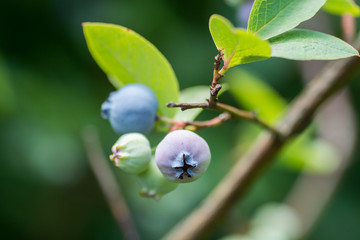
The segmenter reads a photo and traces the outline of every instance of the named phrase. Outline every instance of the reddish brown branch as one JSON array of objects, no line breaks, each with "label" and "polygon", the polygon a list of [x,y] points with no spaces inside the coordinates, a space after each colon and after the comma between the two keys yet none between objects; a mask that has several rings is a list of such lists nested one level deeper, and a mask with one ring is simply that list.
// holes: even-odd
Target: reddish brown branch
[{"label": "reddish brown branch", "polygon": [[223,75],[219,73],[221,62],[223,59],[223,55],[224,54],[220,53],[219,54],[215,56],[214,61],[215,59],[214,66],[213,79],[211,87],[214,88],[218,83],[219,79],[223,77]]},{"label": "reddish brown branch", "polygon": [[179,108],[183,111],[190,109],[197,108],[202,108],[204,109],[209,108],[209,104],[207,103],[177,103],[171,102],[167,104],[167,107],[172,108]]},{"label": "reddish brown branch", "polygon": [[229,59],[225,61],[224,60],[224,64],[222,68],[219,72],[219,74],[223,75],[228,70],[230,63],[234,56],[235,55],[237,46],[236,46]]},{"label": "reddish brown branch", "polygon": [[[317,134],[322,139],[330,143],[338,153],[339,165],[333,172],[326,174],[312,174],[304,171],[299,177],[287,198],[286,203],[292,207],[296,212],[301,224],[301,229],[299,239],[305,239],[316,224],[330,200],[335,193],[343,177],[351,162],[355,160],[352,156],[356,143],[356,138],[357,128],[355,115],[347,89],[344,89],[331,99],[326,104],[319,112],[316,119],[317,123]],[[307,74],[312,74],[311,70],[304,68],[303,71],[307,71]]]},{"label": "reddish brown branch", "polygon": [[220,84],[216,84],[214,87],[210,87],[210,98],[208,102],[209,104],[209,108],[214,108],[217,102],[217,96],[222,87]]},{"label": "reddish brown branch", "polygon": [[161,116],[157,116],[157,120],[161,121],[166,122],[172,125],[172,130],[175,130],[181,128],[181,129],[185,129],[186,127],[190,127],[190,129],[195,131],[203,128],[207,128],[216,126],[221,124],[231,119],[231,115],[228,113],[223,113],[218,116],[212,119],[205,121],[188,121],[190,122],[179,121],[165,117]]},{"label": "reddish brown branch", "polygon": [[191,126],[195,127],[195,130],[198,130],[204,128],[213,127],[221,124],[231,119],[231,115],[230,114],[225,112],[214,118],[210,120],[204,121],[195,121],[187,123],[186,124],[187,126]]},{"label": "reddish brown branch", "polygon": [[181,108],[183,111],[188,109],[197,108],[209,109],[221,112],[225,112],[229,113],[232,117],[236,118],[243,119],[254,122],[266,129],[276,136],[281,137],[278,131],[269,125],[265,122],[259,119],[255,113],[254,112],[250,112],[238,109],[238,108],[225,104],[216,102],[214,106],[210,106],[210,101],[207,102],[209,103],[175,103],[171,102],[166,106],[173,108]]},{"label": "reddish brown branch", "polygon": [[256,113],[254,112],[250,112],[239,109],[232,106],[220,103],[217,103],[215,107],[216,110],[230,113],[233,117],[244,119],[257,123],[257,124],[266,129],[273,134],[278,137],[281,137],[278,131],[274,128],[258,118]]}]

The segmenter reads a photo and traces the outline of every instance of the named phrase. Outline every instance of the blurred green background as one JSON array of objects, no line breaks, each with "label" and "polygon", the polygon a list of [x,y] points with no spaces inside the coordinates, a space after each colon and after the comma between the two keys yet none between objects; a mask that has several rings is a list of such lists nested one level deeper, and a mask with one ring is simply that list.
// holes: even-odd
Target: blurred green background
[{"label": "blurred green background", "polygon": [[[122,239],[121,234],[116,225],[96,180],[89,166],[81,138],[81,132],[84,126],[91,124],[97,126],[104,151],[108,153],[117,136],[100,116],[100,107],[110,91],[115,90],[89,54],[82,32],[81,23],[87,21],[120,24],[136,31],[155,45],[168,59],[174,68],[181,88],[197,85],[209,85],[212,78],[213,58],[217,52],[208,30],[208,19],[211,14],[218,13],[237,23],[236,10],[221,0],[187,1],[105,0],[101,1],[91,0],[53,0],[21,1],[3,1],[0,8],[0,151],[0,239]],[[234,153],[237,143],[241,122],[233,121],[213,129],[202,130],[198,133],[208,141],[212,152],[212,163],[207,173],[198,182],[183,185],[158,202],[138,196],[139,189],[134,177],[113,169],[135,220],[136,225],[143,239],[159,239],[177,222],[188,215],[219,181],[236,160]],[[307,240],[360,239],[360,153],[358,149],[353,156],[354,160],[341,183],[340,187]],[[274,163],[262,176],[249,192],[243,203],[238,205],[209,238],[216,239],[236,231],[241,224],[248,222],[260,205],[274,201],[284,201],[299,173]],[[294,61],[272,59],[243,66],[263,79],[290,102],[303,88],[300,66]],[[350,84],[350,94],[358,120],[360,111],[360,82],[358,73]],[[322,13],[332,31],[340,37],[340,18]],[[238,105],[228,92],[220,98],[230,104]],[[151,143],[156,144],[164,135],[155,133],[150,136]],[[214,113],[205,112],[200,115],[200,119],[209,119]]]}]

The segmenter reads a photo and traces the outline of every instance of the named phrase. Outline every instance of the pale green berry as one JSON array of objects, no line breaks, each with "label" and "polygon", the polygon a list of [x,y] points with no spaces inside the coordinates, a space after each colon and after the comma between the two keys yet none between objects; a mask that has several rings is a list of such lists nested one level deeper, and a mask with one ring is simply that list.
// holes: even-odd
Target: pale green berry
[{"label": "pale green berry", "polygon": [[151,149],[150,144],[147,138],[143,135],[139,133],[129,133],[121,136],[113,146],[112,149],[113,154],[109,157],[114,163],[114,165],[120,168],[125,172],[132,174],[138,174],[145,170],[150,162],[151,156]]},{"label": "pale green berry", "polygon": [[137,179],[140,186],[141,186],[140,195],[144,197],[149,197],[158,200],[164,195],[174,190],[178,185],[179,184],[171,182],[164,177],[160,171],[157,166],[154,158],[153,157],[147,169],[143,172],[137,175]]}]

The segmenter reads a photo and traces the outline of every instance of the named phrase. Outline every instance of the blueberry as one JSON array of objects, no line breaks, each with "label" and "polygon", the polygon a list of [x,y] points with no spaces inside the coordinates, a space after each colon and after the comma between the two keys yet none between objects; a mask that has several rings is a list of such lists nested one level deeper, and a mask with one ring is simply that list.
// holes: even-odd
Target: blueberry
[{"label": "blueberry", "polygon": [[110,93],[109,97],[102,105],[101,110],[103,118],[108,119],[113,129],[120,135],[126,133],[133,132],[148,133],[153,128],[158,107],[158,101],[153,91],[143,84],[129,84],[114,92]]},{"label": "blueberry", "polygon": [[151,159],[151,149],[150,144],[146,137],[139,133],[128,133],[121,136],[113,146],[112,149],[113,154],[110,156],[110,160],[114,161],[114,165],[120,168],[124,171],[131,174],[138,174],[142,172],[147,168],[149,163]]},{"label": "blueberry", "polygon": [[160,200],[162,196],[174,190],[178,185],[177,183],[171,182],[166,179],[159,170],[155,162],[155,158],[152,158],[146,170],[137,175],[136,176],[137,180],[141,187],[140,194],[140,195],[144,197],[148,197],[152,198],[156,200]]},{"label": "blueberry", "polygon": [[205,140],[193,132],[186,130],[177,130],[168,134],[160,143],[157,147],[155,154],[155,158],[159,169],[166,178],[171,181],[174,182],[182,183],[194,181],[204,174],[210,162],[211,155],[209,147]]}]

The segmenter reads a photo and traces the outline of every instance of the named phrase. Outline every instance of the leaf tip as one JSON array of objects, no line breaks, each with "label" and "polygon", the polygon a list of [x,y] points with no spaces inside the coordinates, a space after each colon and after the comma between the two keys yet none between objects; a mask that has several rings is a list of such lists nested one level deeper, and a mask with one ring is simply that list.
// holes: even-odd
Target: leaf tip
[{"label": "leaf tip", "polygon": [[210,17],[210,19],[214,19],[213,18],[221,16],[222,15],[216,14],[212,14]]},{"label": "leaf tip", "polygon": [[222,16],[223,15],[216,14],[212,14],[209,19],[209,22],[213,22],[212,21],[217,19],[218,20],[223,22],[227,22],[231,24],[229,25],[232,25],[229,20]]},{"label": "leaf tip", "polygon": [[209,25],[211,25],[211,22],[220,15],[216,14],[212,14],[209,19]]}]

